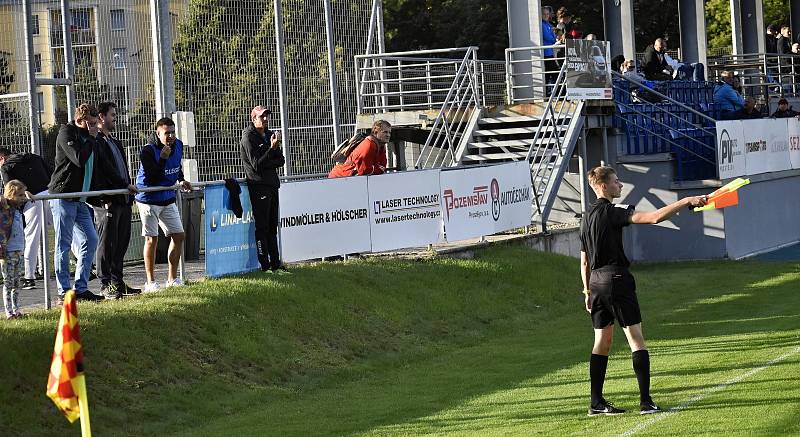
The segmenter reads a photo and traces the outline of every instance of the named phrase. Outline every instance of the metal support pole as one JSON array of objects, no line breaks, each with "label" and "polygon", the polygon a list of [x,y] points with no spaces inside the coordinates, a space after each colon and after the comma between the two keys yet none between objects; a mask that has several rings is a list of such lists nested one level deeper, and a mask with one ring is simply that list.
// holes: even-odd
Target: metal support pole
[{"label": "metal support pole", "polygon": [[25,40],[25,44],[27,88],[27,95],[29,102],[29,133],[31,142],[32,152],[41,155],[41,147],[39,135],[39,116],[38,99],[36,91],[36,82],[34,64],[34,58],[33,39],[30,27],[32,21],[31,0],[24,0],[23,7]]},{"label": "metal support pole", "polygon": [[283,35],[284,31],[281,4],[281,0],[274,0],[275,18],[275,30],[276,40],[277,62],[279,100],[281,119],[281,131],[283,139],[284,155],[285,159],[284,170],[284,175],[287,176],[291,175],[291,161],[288,146],[288,127],[289,123],[287,95],[286,72],[284,53],[284,44]]},{"label": "metal support pole", "polygon": [[45,297],[45,308],[49,310],[51,308],[51,304],[49,290],[49,279],[48,257],[49,253],[48,246],[48,241],[49,235],[48,228],[48,224],[46,219],[47,215],[47,210],[44,208],[49,208],[49,201],[43,200],[41,201],[35,201],[41,209],[38,215],[38,219],[40,223],[41,236],[42,258],[41,258],[43,277],[43,289]]},{"label": "metal support pole", "polygon": [[69,121],[73,120],[75,110],[77,106],[74,90],[72,83],[75,77],[74,54],[73,55],[71,36],[71,12],[69,4],[69,0],[61,0],[62,31],[63,39],[65,70],[65,79],[69,80],[71,84],[66,86],[66,110]]},{"label": "metal support pole", "polygon": [[340,117],[338,107],[338,91],[336,73],[335,48],[333,22],[331,0],[324,0],[326,32],[328,55],[329,81],[331,101],[334,140],[334,144],[338,146],[341,142],[340,133]]},{"label": "metal support pole", "polygon": [[588,208],[588,198],[586,194],[586,168],[587,138],[586,140],[587,130],[583,128],[579,145],[579,154],[578,158],[581,188],[580,191],[580,195],[582,212],[585,212]]},{"label": "metal support pole", "polygon": [[169,12],[169,2],[162,0],[150,0],[151,34],[153,49],[154,86],[155,102],[155,110],[157,118],[169,116],[176,110],[174,82],[174,73],[172,59],[172,41],[171,22]]},{"label": "metal support pole", "polygon": [[606,166],[610,166],[610,157],[608,145],[608,128],[605,124],[605,118],[602,118],[603,125],[601,129],[602,142],[603,152],[603,163],[602,165]]},{"label": "metal support pole", "polygon": [[705,17],[704,2],[698,2],[694,0],[679,0],[679,16],[681,51],[681,59],[685,62],[698,62],[707,67],[707,51],[706,22]]},{"label": "metal support pole", "polygon": [[[384,30],[383,15],[382,0],[377,0],[377,12],[376,16],[377,20],[377,32],[379,53],[382,54],[386,52],[385,49]],[[381,57],[380,64],[381,96],[382,112],[387,112],[386,106],[388,106],[387,93],[384,69],[385,69],[385,62]]]},{"label": "metal support pole", "polygon": [[740,0],[730,0],[731,25],[733,53],[735,55],[740,55],[744,54],[743,39],[742,32],[741,7]]},{"label": "metal support pole", "polygon": [[[181,244],[181,254],[179,258],[179,264],[178,268],[179,278],[182,282],[185,281],[185,264],[184,260],[185,256],[185,248],[186,244],[185,233],[184,238]],[[176,193],[176,201],[179,212],[179,218],[180,216],[182,221],[184,216],[182,197],[182,190],[177,188]]]}]

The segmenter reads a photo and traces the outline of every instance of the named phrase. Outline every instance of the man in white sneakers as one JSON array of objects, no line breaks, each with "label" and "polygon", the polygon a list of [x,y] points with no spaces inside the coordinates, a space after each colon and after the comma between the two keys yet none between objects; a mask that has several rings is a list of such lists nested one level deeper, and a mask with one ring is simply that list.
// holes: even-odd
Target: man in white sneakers
[{"label": "man in white sneakers", "polygon": [[[154,276],[155,253],[158,239],[158,230],[159,226],[171,241],[168,251],[168,277],[164,287],[179,286],[184,284],[178,276],[178,268],[185,234],[176,202],[176,194],[174,190],[141,192],[135,197],[142,224],[142,234],[145,238],[143,255],[147,281],[144,287],[143,292],[155,292],[161,288]],[[169,118],[164,117],[157,121],[155,135],[150,137],[140,153],[140,165],[137,175],[136,188],[172,187],[179,183],[184,191],[191,191],[191,184],[184,180],[181,167],[183,144],[175,135],[175,123]]]}]

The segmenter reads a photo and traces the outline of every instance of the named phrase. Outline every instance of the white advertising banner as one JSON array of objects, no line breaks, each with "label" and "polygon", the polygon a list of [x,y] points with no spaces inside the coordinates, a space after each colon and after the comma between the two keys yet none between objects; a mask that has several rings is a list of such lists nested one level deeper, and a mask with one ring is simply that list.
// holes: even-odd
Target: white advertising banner
[{"label": "white advertising banner", "polygon": [[768,119],[760,120],[767,135],[768,161],[768,171],[773,172],[782,171],[791,169],[791,165],[789,153],[789,136],[787,119]]},{"label": "white advertising banner", "polygon": [[442,201],[442,210],[447,240],[454,241],[494,234],[506,230],[530,225],[531,217],[532,193],[529,164],[525,161],[491,166],[442,171],[440,177]]},{"label": "white advertising banner", "polygon": [[789,157],[792,169],[800,169],[800,120],[793,118],[787,119],[787,124],[789,144]]},{"label": "white advertising banner", "polygon": [[367,176],[286,183],[280,187],[280,216],[282,259],[288,262],[352,253],[369,252],[371,248],[368,204]]},{"label": "white advertising banner", "polygon": [[743,132],[746,167],[746,175],[753,175],[770,172],[769,161],[769,149],[767,144],[769,135],[766,129],[767,126],[763,120],[748,120],[743,122]]},{"label": "white advertising banner", "polygon": [[717,158],[719,169],[719,175],[720,179],[736,178],[741,176],[745,176],[747,172],[744,149],[744,134],[741,120],[733,121],[719,121],[716,123],[717,141]]},{"label": "white advertising banner", "polygon": [[370,209],[370,221],[373,253],[411,247],[418,247],[443,241],[439,175],[441,171],[435,170],[403,172],[369,177],[368,182]]}]

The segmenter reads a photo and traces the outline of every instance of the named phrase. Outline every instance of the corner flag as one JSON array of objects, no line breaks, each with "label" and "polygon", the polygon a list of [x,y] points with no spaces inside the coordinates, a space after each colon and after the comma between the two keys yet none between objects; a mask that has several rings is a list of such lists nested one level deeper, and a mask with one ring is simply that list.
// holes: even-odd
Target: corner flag
[{"label": "corner flag", "polygon": [[65,295],[52,358],[46,393],[71,423],[80,418],[83,437],[87,437],[91,435],[89,420],[88,402],[84,375],[82,347],[80,337],[76,299],[74,290],[70,290]]}]

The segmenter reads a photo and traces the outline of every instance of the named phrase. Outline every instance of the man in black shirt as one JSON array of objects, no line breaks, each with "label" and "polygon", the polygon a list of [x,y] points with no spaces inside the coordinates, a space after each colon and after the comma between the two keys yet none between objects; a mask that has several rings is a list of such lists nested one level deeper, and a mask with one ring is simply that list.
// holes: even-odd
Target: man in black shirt
[{"label": "man in black shirt", "polygon": [[280,259],[277,237],[279,217],[279,192],[280,182],[277,171],[286,162],[281,150],[281,135],[268,129],[269,116],[272,111],[260,105],[252,109],[250,115],[250,124],[243,129],[240,145],[240,155],[242,160],[255,223],[255,236],[258,258],[262,271],[278,274],[290,273]]},{"label": "man in black shirt", "polygon": [[703,206],[706,202],[706,196],[687,197],[652,212],[635,212],[632,205],[612,204],[613,199],[620,197],[623,185],[611,167],[596,167],[588,173],[589,182],[598,199],[584,215],[581,225],[581,276],[584,287],[586,309],[591,315],[595,336],[590,363],[591,401],[588,412],[588,416],[621,414],[625,412],[604,399],[602,391],[613,335],[613,325],[615,318],[622,326],[632,352],[633,365],[640,391],[640,414],[647,414],[662,411],[652,400],[649,393],[650,377],[649,355],[642,332],[640,311],[635,290],[635,281],[628,269],[630,263],[623,250],[622,229],[629,224],[658,224],[688,206]]}]

